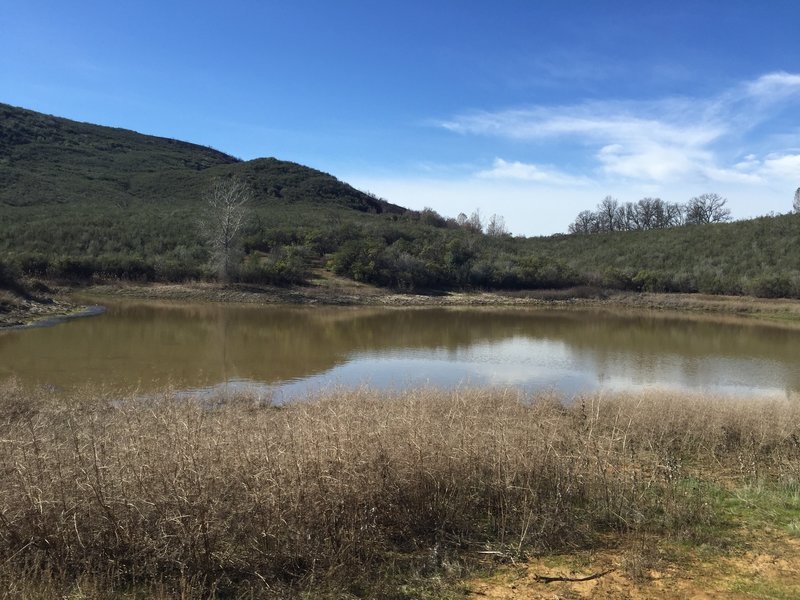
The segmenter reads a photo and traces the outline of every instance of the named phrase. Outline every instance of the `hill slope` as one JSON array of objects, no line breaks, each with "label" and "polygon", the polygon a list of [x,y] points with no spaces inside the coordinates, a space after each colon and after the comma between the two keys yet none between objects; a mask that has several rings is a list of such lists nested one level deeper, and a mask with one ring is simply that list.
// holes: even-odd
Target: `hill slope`
[{"label": "hill slope", "polygon": [[336,273],[360,281],[402,289],[443,289],[466,288],[513,289],[557,288],[584,285],[637,290],[724,293],[800,297],[800,213],[739,222],[658,230],[528,238],[486,235],[429,210],[410,211],[361,192],[327,174],[307,167],[271,158],[243,161],[204,146],[59,118],[0,104],[0,266],[5,262],[15,274],[76,281],[102,277],[171,281],[214,277],[208,266],[209,254],[197,225],[197,214],[204,206],[203,197],[214,177],[235,175],[247,181],[255,198],[243,237],[239,281],[254,283],[298,283],[305,280],[311,268],[325,265]]},{"label": "hill slope", "polygon": [[77,122],[0,104],[0,202],[10,206],[26,206],[46,204],[81,204],[90,199],[122,207],[134,201],[178,204],[199,202],[211,176],[231,173],[243,175],[253,186],[257,203],[274,198],[295,201],[324,201],[363,211],[401,213],[403,209],[365,194],[325,173],[293,163],[271,159],[262,159],[245,162],[210,148],[171,139],[140,134],[132,131]]},{"label": "hill slope", "polygon": [[262,236],[265,223],[270,230],[302,224],[306,227],[329,227],[331,222],[357,223],[380,214],[401,216],[406,210],[357,190],[326,173],[297,164],[271,158],[243,161],[210,148],[175,140],[74,121],[0,104],[0,255],[30,274],[74,278],[98,272],[126,277],[168,279],[207,276],[204,267],[207,257],[194,222],[213,177],[235,175],[247,181],[254,195],[249,236],[252,247],[267,251],[276,244]]}]

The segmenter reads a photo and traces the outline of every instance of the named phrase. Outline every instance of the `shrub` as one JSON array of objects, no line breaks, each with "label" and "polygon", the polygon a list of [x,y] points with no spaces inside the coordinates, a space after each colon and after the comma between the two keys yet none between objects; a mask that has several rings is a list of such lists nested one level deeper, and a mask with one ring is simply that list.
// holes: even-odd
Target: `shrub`
[{"label": "shrub", "polygon": [[15,292],[22,293],[24,290],[22,285],[19,281],[19,272],[12,266],[3,262],[0,262],[0,289],[7,289]]},{"label": "shrub", "polygon": [[766,275],[750,280],[746,285],[747,293],[754,296],[768,298],[795,298],[800,296],[800,287],[796,278],[791,278],[787,275],[783,274],[778,274],[774,275]]},{"label": "shrub", "polygon": [[58,280],[64,280],[70,282],[84,283],[91,280],[97,270],[97,266],[93,258],[60,257],[49,263],[47,275],[52,278]]},{"label": "shrub", "polygon": [[301,247],[280,247],[275,249],[267,255],[257,252],[250,255],[240,271],[237,280],[244,283],[281,285],[306,283],[308,278],[307,260],[306,251]]}]

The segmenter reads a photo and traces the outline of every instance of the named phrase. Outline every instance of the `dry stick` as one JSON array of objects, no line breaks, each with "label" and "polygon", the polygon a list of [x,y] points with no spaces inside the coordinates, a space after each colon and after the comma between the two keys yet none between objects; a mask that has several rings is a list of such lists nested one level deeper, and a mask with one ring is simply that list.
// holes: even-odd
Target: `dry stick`
[{"label": "dry stick", "polygon": [[534,576],[534,580],[538,582],[547,584],[548,583],[561,581],[564,582],[582,582],[597,579],[610,573],[617,569],[613,568],[608,570],[583,577],[548,576],[536,575]]}]

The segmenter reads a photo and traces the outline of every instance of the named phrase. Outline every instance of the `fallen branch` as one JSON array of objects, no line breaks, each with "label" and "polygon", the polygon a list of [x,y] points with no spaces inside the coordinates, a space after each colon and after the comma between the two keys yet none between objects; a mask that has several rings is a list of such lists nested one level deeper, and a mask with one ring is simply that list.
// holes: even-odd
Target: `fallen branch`
[{"label": "fallen branch", "polygon": [[614,571],[616,569],[612,568],[611,569],[593,574],[588,576],[582,577],[549,576],[537,575],[534,576],[534,580],[541,583],[549,583],[561,581],[562,582],[582,582],[597,579]]}]

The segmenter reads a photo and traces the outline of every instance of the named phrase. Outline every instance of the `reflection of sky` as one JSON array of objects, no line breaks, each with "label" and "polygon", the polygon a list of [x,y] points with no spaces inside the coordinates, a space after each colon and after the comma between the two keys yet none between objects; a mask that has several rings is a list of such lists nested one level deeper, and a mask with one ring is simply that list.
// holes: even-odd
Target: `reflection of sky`
[{"label": "reflection of sky", "polygon": [[786,366],[771,361],[736,359],[713,356],[701,358],[668,354],[664,355],[650,354],[645,356],[626,351],[596,353],[584,348],[574,348],[565,342],[518,336],[495,342],[483,342],[454,350],[440,349],[408,349],[355,353],[344,363],[322,373],[269,386],[247,381],[229,382],[228,389],[248,389],[274,392],[277,401],[344,386],[349,387],[365,385],[381,389],[396,390],[410,387],[515,386],[531,391],[553,389],[569,397],[579,393],[602,390],[631,391],[658,389],[701,391],[730,395],[756,394],[781,397],[788,393],[780,386],[787,377]]}]

